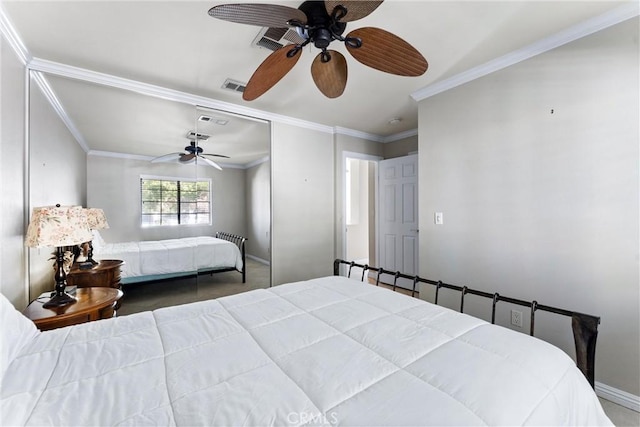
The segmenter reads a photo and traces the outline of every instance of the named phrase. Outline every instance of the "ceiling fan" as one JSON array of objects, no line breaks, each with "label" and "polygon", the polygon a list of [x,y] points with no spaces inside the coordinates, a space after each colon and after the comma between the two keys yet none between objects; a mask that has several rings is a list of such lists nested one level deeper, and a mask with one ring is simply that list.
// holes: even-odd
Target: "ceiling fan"
[{"label": "ceiling fan", "polygon": [[192,140],[189,146],[184,147],[184,152],[171,153],[151,159],[151,163],[166,162],[177,160],[181,163],[191,163],[200,159],[210,166],[222,171],[222,169],[218,164],[206,157],[206,156],[223,158],[229,158],[229,156],[218,154],[203,153],[203,148],[197,145],[195,140]]},{"label": "ceiling fan", "polygon": [[333,41],[344,42],[348,52],[357,60],[363,64],[381,71],[402,76],[419,76],[425,73],[428,67],[426,59],[411,45],[399,37],[382,29],[373,27],[365,27],[354,30],[343,36],[347,23],[367,16],[380,6],[383,0],[373,1],[351,0],[334,1],[305,1],[296,9],[288,6],[256,3],[225,4],[212,7],[208,12],[210,16],[231,22],[275,28],[284,28],[293,27],[305,41],[294,45],[286,45],[269,55],[256,70],[250,79],[243,93],[243,99],[247,101],[254,100],[269,90],[289,72],[300,58],[303,47],[311,43],[317,48],[321,50],[312,63],[311,70],[312,77],[319,90],[329,98],[339,97],[345,90],[347,79],[347,65],[345,57],[339,51],[327,49]]}]

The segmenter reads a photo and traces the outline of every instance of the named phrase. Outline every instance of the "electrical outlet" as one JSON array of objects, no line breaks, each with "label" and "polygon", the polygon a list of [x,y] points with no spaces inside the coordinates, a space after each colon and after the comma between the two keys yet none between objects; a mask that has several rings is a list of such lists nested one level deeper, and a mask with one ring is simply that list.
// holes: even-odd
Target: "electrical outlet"
[{"label": "electrical outlet", "polygon": [[511,310],[511,324],[518,327],[522,327],[523,325],[522,312],[520,311],[515,310]]}]

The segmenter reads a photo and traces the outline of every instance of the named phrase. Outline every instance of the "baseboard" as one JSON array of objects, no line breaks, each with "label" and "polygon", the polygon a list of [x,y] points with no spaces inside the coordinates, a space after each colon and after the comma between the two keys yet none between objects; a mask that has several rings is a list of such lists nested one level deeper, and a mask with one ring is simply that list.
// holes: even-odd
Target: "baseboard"
[{"label": "baseboard", "polygon": [[634,411],[640,412],[640,397],[624,391],[615,388],[602,383],[596,382],[595,385],[595,390],[597,395],[602,398]]},{"label": "baseboard", "polygon": [[246,258],[248,258],[265,265],[270,266],[270,262],[269,261],[252,255],[246,254]]}]

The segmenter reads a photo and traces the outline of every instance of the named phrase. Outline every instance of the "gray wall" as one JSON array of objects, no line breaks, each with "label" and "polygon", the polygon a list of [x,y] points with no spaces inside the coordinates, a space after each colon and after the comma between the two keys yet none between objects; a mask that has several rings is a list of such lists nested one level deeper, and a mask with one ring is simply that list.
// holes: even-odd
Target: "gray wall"
[{"label": "gray wall", "polygon": [[257,258],[261,261],[270,262],[271,192],[270,161],[265,161],[246,170],[246,195],[247,217],[247,234],[248,240],[246,246],[247,254]]},{"label": "gray wall", "polygon": [[26,269],[24,265],[24,235],[26,228],[24,221],[24,161],[23,148],[24,138],[25,104],[24,93],[25,69],[3,37],[0,40],[0,93],[2,94],[0,108],[0,192],[2,196],[2,207],[0,211],[0,272],[0,292],[4,295],[19,309],[25,308],[28,301],[28,294],[25,288],[26,278]]},{"label": "gray wall", "polygon": [[335,226],[334,215],[334,160],[333,135],[326,133],[297,127],[280,123],[272,123],[272,165],[271,169],[272,181],[272,281],[274,285],[328,275],[332,274]]},{"label": "gray wall", "polygon": [[[30,183],[29,190],[31,207],[48,206],[57,204],[86,206],[86,154],[37,86],[32,80],[30,94]],[[52,265],[53,261],[49,260],[54,248],[42,248],[30,249],[30,276],[31,298],[37,297],[40,293],[53,289],[55,283]]]},{"label": "gray wall", "polygon": [[[420,102],[419,111],[420,208],[420,275],[547,304],[602,316],[597,352],[596,381],[640,396],[639,221],[639,154],[638,19],[634,19]],[[547,322],[538,314],[535,334],[573,353],[569,322],[556,317]],[[434,226],[433,212],[444,212],[444,225]]]},{"label": "gray wall", "polygon": [[[245,172],[241,169],[225,168],[222,172],[207,166],[183,165],[172,163],[153,163],[143,160],[88,155],[87,160],[89,176],[87,185],[88,189],[87,206],[104,209],[110,228],[100,232],[105,241],[110,243],[143,240],[154,240],[205,235],[214,235],[216,231],[225,231],[246,236]],[[200,225],[173,227],[140,227],[141,208],[140,203],[140,175],[145,175],[180,178],[210,178],[212,183],[212,225]]]},{"label": "gray wall", "polygon": [[406,155],[417,152],[419,144],[417,135],[382,144],[383,148],[383,155],[385,159],[407,156]]}]

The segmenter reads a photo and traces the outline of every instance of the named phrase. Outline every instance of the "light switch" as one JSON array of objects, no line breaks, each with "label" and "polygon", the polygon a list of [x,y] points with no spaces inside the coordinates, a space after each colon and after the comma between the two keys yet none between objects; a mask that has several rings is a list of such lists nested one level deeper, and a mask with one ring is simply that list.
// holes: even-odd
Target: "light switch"
[{"label": "light switch", "polygon": [[435,212],[434,215],[434,223],[437,225],[442,225],[443,223],[443,213],[441,212]]}]

